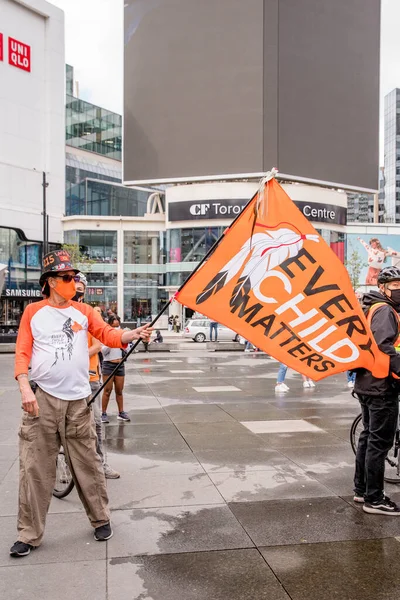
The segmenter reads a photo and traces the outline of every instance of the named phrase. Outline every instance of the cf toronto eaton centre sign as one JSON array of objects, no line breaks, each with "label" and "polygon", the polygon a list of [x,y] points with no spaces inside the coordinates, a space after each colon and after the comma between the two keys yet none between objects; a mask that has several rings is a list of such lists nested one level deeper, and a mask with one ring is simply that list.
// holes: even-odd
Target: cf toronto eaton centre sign
[{"label": "cf toronto eaton centre sign", "polygon": [[[220,219],[233,219],[243,210],[249,200],[243,199],[228,199],[224,200],[191,201],[179,202],[172,202],[168,204],[168,221],[172,222],[181,221],[211,220]],[[309,203],[302,201],[294,201],[296,205],[307,218],[311,221],[341,225],[346,225],[347,219],[347,212],[346,207],[340,206],[317,203]]]}]

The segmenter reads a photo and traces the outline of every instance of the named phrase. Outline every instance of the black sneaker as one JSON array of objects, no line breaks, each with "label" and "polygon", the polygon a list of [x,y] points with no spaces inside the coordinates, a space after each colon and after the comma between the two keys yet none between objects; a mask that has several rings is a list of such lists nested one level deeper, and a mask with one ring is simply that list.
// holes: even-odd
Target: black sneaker
[{"label": "black sneaker", "polygon": [[20,541],[16,541],[10,550],[10,555],[14,557],[20,557],[29,555],[31,551],[35,549],[35,547],[29,544]]},{"label": "black sneaker", "polygon": [[389,498],[385,496],[382,501],[375,502],[371,503],[366,501],[363,506],[363,511],[370,514],[376,514],[394,516],[400,516],[400,510],[399,506]]},{"label": "black sneaker", "polygon": [[95,529],[94,536],[95,540],[100,541],[105,541],[109,539],[113,536],[113,533],[110,522],[106,524],[101,526]]}]

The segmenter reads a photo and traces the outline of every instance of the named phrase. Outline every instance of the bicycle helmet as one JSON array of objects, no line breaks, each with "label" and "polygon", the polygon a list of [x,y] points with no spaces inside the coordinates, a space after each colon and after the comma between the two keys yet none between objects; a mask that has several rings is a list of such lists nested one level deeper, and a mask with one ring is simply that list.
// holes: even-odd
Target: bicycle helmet
[{"label": "bicycle helmet", "polygon": [[378,275],[377,280],[378,284],[383,284],[388,283],[394,281],[400,281],[400,269],[394,266],[390,266],[382,269]]},{"label": "bicycle helmet", "polygon": [[85,287],[86,288],[88,284],[86,277],[82,272],[79,272],[77,276],[79,277],[79,282],[81,282]]}]

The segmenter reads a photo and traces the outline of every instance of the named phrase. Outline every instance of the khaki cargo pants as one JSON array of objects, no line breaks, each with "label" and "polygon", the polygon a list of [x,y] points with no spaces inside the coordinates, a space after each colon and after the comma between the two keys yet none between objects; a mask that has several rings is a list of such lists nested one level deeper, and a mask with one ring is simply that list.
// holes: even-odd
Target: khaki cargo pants
[{"label": "khaki cargo pants", "polygon": [[106,482],[101,460],[96,451],[96,437],[93,417],[85,399],[72,401],[60,400],[37,388],[36,397],[39,407],[39,416],[35,418],[23,412],[19,434],[20,442],[20,478],[19,485],[18,540],[39,547],[43,537],[46,519],[56,478],[56,461],[60,446],[64,447],[65,455],[74,480],[77,491],[85,509],[91,525],[95,528],[110,522]]}]

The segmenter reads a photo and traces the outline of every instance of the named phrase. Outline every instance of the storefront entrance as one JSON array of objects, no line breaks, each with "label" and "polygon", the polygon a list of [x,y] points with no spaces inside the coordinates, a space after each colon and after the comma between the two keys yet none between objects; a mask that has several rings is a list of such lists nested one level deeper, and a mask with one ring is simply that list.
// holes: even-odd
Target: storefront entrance
[{"label": "storefront entrance", "polygon": [[42,299],[41,294],[40,297],[34,299],[20,298],[14,298],[0,297],[0,333],[7,333],[10,331],[17,331],[24,310],[27,305],[31,303]]}]

